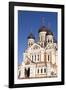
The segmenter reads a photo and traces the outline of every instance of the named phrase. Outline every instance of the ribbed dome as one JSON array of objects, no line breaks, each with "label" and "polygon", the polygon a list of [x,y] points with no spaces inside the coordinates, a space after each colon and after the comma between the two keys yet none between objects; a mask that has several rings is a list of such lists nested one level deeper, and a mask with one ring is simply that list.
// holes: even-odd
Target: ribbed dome
[{"label": "ribbed dome", "polygon": [[34,36],[31,32],[28,37],[28,39],[32,38],[30,39],[35,39],[35,37]]},{"label": "ribbed dome", "polygon": [[42,26],[39,30],[38,32],[40,33],[41,32],[48,32],[48,28],[47,28],[44,26]]}]

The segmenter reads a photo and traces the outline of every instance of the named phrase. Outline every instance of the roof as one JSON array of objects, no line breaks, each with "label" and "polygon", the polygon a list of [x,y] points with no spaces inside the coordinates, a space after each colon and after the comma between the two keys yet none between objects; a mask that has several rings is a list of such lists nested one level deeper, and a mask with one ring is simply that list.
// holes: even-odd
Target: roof
[{"label": "roof", "polygon": [[53,35],[53,34],[47,27],[43,26],[39,29],[38,33],[39,31],[39,33],[42,32],[47,32],[46,35]]},{"label": "roof", "polygon": [[35,39],[35,37],[34,36],[31,32],[28,37],[28,39],[32,38],[30,39]]},{"label": "roof", "polygon": [[46,35],[52,35],[54,34],[50,31],[48,31]]},{"label": "roof", "polygon": [[39,29],[38,33],[43,32],[48,32],[48,28],[47,28],[44,26],[43,26]]}]

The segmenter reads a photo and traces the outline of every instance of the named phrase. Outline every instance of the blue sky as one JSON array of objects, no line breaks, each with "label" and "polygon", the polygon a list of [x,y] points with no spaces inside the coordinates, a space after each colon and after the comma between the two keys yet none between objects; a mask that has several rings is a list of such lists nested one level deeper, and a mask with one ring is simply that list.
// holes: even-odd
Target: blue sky
[{"label": "blue sky", "polygon": [[57,13],[55,12],[45,12],[31,11],[18,11],[18,63],[21,64],[23,59],[23,53],[26,48],[27,48],[27,44],[28,38],[27,40],[28,35],[32,32],[35,37],[36,41],[38,40],[38,31],[40,27],[44,26],[49,27],[51,31],[52,31],[55,38],[57,41]]}]

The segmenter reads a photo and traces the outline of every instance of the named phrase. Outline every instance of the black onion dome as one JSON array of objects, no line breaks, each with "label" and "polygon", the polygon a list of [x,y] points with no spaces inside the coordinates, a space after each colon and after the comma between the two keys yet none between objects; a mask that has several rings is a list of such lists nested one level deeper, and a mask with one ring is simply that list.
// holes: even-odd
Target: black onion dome
[{"label": "black onion dome", "polygon": [[30,39],[35,39],[35,37],[34,36],[31,32],[28,37],[28,39],[32,38]]},{"label": "black onion dome", "polygon": [[48,32],[48,28],[47,28],[44,26],[43,26],[39,29],[38,33],[43,32]]},{"label": "black onion dome", "polygon": [[50,31],[49,31],[45,34],[48,35],[52,35],[54,34]]}]

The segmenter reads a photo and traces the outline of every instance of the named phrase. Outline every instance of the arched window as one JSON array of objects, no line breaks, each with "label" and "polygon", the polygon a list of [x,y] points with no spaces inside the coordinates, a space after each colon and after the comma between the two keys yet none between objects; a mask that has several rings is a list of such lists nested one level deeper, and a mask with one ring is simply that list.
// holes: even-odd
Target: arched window
[{"label": "arched window", "polygon": [[21,73],[21,71],[19,71],[19,73],[18,77],[20,77]]},{"label": "arched window", "polygon": [[30,44],[33,45],[33,43]]},{"label": "arched window", "polygon": [[42,40],[42,35],[41,37],[41,42]]},{"label": "arched window", "polygon": [[49,54],[48,56],[48,62],[49,60]]},{"label": "arched window", "polygon": [[44,73],[46,73],[46,68],[44,68]]},{"label": "arched window", "polygon": [[43,72],[42,68],[41,70],[41,74]]},{"label": "arched window", "polygon": [[32,62],[33,60],[33,54],[32,56]]},{"label": "arched window", "polygon": [[48,42],[49,44],[49,40],[48,38]]},{"label": "arched window", "polygon": [[38,56],[38,62],[39,60],[39,54]]},{"label": "arched window", "polygon": [[35,56],[35,62],[36,60],[36,54]]},{"label": "arched window", "polygon": [[39,73],[39,69],[38,68],[37,73]]},{"label": "arched window", "polygon": [[52,43],[52,40],[49,41]]}]

